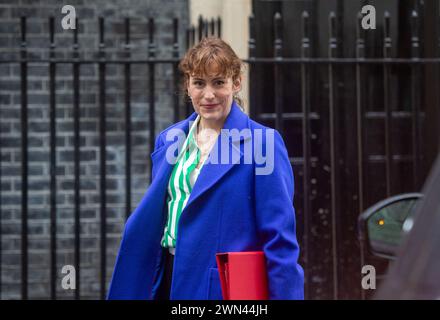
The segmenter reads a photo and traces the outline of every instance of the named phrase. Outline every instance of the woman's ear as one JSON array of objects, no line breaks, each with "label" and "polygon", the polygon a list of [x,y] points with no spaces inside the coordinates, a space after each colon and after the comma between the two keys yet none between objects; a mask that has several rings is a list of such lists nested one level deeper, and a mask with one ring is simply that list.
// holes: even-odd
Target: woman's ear
[{"label": "woman's ear", "polygon": [[234,80],[233,81],[233,91],[236,93],[240,91],[241,89],[241,85],[242,77],[241,75],[239,76]]},{"label": "woman's ear", "polygon": [[189,75],[186,75],[185,83],[186,85],[186,92],[189,97],[190,87],[190,80],[191,80]]},{"label": "woman's ear", "polygon": [[189,84],[186,89],[186,95],[190,98],[192,97],[190,95]]}]

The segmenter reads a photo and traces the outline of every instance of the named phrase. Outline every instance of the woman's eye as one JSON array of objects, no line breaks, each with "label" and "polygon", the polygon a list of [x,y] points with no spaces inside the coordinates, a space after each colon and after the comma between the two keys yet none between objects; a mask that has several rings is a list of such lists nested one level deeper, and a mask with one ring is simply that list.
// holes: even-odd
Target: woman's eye
[{"label": "woman's eye", "polygon": [[218,80],[218,82],[217,80],[215,84],[219,86],[223,85],[224,83],[224,81],[222,80]]},{"label": "woman's eye", "polygon": [[201,86],[204,84],[200,81],[195,81],[192,83],[196,86]]}]

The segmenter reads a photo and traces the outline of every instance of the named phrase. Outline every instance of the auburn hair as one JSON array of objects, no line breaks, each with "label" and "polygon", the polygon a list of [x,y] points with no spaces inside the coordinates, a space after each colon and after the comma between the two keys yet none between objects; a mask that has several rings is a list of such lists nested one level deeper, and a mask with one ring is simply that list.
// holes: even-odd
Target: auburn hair
[{"label": "auburn hair", "polygon": [[[184,79],[183,88],[186,93],[186,88],[188,87],[190,76],[204,76],[212,74],[212,67],[215,66],[218,75],[225,77],[232,77],[233,82],[239,78],[242,74],[243,62],[226,42],[217,37],[209,36],[211,37],[205,37],[197,44],[188,50],[179,64],[179,70],[183,73]],[[238,96],[234,96],[234,100],[242,107],[242,101]]]}]

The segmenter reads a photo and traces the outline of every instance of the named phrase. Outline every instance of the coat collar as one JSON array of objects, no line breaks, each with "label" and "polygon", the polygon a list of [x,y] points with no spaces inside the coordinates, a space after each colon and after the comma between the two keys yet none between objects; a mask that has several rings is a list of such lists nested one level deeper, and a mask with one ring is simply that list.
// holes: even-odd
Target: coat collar
[{"label": "coat collar", "polygon": [[[188,208],[201,196],[216,184],[233,166],[241,161],[243,154],[240,150],[240,143],[251,137],[250,130],[241,131],[244,129],[250,129],[249,121],[249,117],[241,111],[239,106],[233,101],[230,112],[225,121],[223,128],[214,145],[210,153],[208,158],[202,168],[186,205],[184,211]],[[166,158],[166,150],[175,141],[164,141],[164,144],[156,154],[153,160],[153,166],[158,166],[157,178],[158,182],[158,187],[166,190],[171,172],[174,165],[169,163]],[[193,112],[188,118],[172,127],[172,128],[181,130],[188,134],[190,126],[197,117],[197,113]],[[222,164],[221,157],[221,142],[227,141],[227,148],[223,148],[223,151],[228,150],[229,154],[228,158],[233,159]],[[231,129],[235,129],[243,133],[227,137],[228,133]],[[180,144],[181,146],[185,139],[181,139]],[[218,159],[218,161],[212,161],[212,159]]]}]

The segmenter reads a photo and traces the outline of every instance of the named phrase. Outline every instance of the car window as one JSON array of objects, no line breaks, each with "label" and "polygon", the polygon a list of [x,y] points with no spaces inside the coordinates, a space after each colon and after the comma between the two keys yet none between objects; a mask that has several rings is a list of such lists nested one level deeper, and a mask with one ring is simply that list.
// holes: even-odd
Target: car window
[{"label": "car window", "polygon": [[403,230],[402,227],[405,221],[414,214],[414,209],[417,201],[415,198],[414,200],[400,201],[390,205],[384,208],[369,218],[367,222],[367,225],[370,241],[376,245],[381,244],[381,246],[385,247],[389,246],[389,249],[394,249],[400,244]]}]

